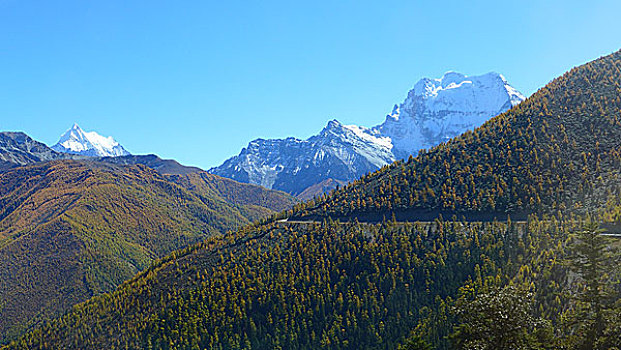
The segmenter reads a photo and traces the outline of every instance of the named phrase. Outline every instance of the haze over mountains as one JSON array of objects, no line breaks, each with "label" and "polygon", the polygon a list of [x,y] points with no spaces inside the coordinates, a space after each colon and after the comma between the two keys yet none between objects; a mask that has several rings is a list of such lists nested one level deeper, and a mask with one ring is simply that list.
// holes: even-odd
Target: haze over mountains
[{"label": "haze over mountains", "polygon": [[524,96],[512,87],[501,74],[495,73],[469,77],[456,72],[449,72],[439,79],[422,79],[414,85],[403,102],[395,106],[382,124],[370,128],[354,125],[344,125],[333,119],[319,134],[304,140],[294,138],[278,139],[258,139],[253,141],[237,155],[225,161],[222,165],[212,168],[209,172],[243,182],[258,184],[265,187],[282,190],[303,199],[307,199],[349,182],[392,162],[416,154],[419,150],[432,147],[479,126],[492,117],[509,109],[524,100]]}]

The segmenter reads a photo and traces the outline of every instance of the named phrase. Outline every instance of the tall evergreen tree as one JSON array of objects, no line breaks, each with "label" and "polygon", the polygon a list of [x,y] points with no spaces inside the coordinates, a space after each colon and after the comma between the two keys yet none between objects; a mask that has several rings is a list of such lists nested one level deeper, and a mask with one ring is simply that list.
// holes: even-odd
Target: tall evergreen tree
[{"label": "tall evergreen tree", "polygon": [[573,336],[571,341],[577,349],[608,349],[607,338],[621,337],[621,334],[610,334],[610,328],[615,311],[614,307],[619,295],[614,289],[615,277],[618,271],[620,259],[619,252],[611,238],[602,235],[603,231],[596,222],[588,221],[579,232],[573,233],[568,249],[568,258],[567,263],[570,270],[578,276],[577,285],[574,289],[571,296],[575,303],[574,312],[568,322],[573,331]]}]

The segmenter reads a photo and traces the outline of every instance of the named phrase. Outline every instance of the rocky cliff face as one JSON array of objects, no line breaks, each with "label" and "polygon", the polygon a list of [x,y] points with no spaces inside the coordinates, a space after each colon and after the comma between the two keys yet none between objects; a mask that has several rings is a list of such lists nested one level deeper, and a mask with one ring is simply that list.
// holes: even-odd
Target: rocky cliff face
[{"label": "rocky cliff face", "polygon": [[353,179],[362,174],[372,171],[394,160],[390,147],[389,140],[368,135],[356,126],[346,126],[333,119],[318,135],[305,140],[301,140],[293,138],[269,140],[259,139],[253,141],[236,156],[228,160],[220,167],[211,169],[209,172],[243,182],[247,182],[285,191],[297,196],[307,188],[327,179]]},{"label": "rocky cliff face", "polygon": [[0,132],[0,170],[16,166],[63,158],[63,155],[54,151],[42,143],[34,140],[22,132]]}]

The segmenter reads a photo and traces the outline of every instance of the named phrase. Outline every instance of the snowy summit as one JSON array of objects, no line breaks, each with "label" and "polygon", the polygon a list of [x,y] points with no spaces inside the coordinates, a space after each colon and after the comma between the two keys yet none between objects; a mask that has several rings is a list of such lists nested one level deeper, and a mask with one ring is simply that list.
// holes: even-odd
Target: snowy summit
[{"label": "snowy summit", "polygon": [[130,155],[123,147],[111,137],[106,137],[99,135],[96,131],[86,132],[75,123],[70,129],[63,134],[57,144],[51,147],[54,151],[96,157],[112,157]]},{"label": "snowy summit", "polygon": [[457,136],[468,130],[472,130],[480,126],[486,121],[495,116],[504,112],[523,101],[525,97],[518,91],[507,83],[506,79],[500,74],[492,72],[478,76],[468,76],[455,72],[446,72],[441,79],[424,78],[417,82],[412,90],[411,89],[403,103],[394,106],[393,110],[386,118],[384,123],[372,129],[378,133],[391,139],[396,158],[406,158],[411,154],[416,154],[419,150],[430,148]]},{"label": "snowy summit", "polygon": [[238,155],[227,160],[221,165],[208,171],[214,174],[288,192],[305,200],[339,185],[345,184],[396,160],[415,155],[422,149],[430,148],[459,135],[466,131],[475,129],[491,118],[508,110],[526,98],[510,85],[501,74],[492,72],[478,76],[468,76],[455,72],[448,72],[438,79],[423,78],[416,83],[402,103],[396,105],[381,124],[370,128],[354,125],[344,125],[333,119],[320,133],[305,140],[293,138],[270,140],[258,139],[253,141]]}]

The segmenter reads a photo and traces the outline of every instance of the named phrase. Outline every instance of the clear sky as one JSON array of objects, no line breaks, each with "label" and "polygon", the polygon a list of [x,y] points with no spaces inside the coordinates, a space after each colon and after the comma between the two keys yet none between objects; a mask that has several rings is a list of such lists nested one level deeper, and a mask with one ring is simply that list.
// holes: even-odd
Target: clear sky
[{"label": "clear sky", "polygon": [[331,119],[368,126],[376,125],[421,77],[438,77],[450,69],[472,75],[495,71],[503,74],[514,87],[528,95],[568,69],[621,48],[620,1],[550,1],[318,1],[156,1],[56,1],[0,0],[0,130],[21,130],[50,145],[76,121],[86,131],[95,130],[104,135],[112,135],[133,154],[153,153],[207,169],[238,153],[251,139],[294,136],[304,138],[318,132]]}]

